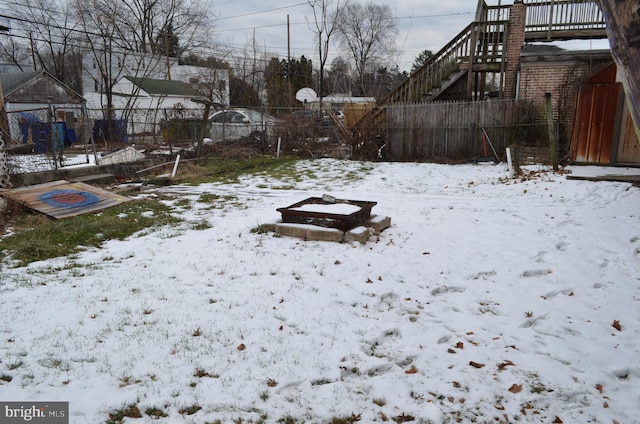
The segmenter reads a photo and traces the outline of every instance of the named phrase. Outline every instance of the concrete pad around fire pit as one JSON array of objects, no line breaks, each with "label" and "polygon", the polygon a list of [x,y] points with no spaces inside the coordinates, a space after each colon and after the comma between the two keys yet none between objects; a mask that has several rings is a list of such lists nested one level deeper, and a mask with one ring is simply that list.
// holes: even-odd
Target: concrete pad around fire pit
[{"label": "concrete pad around fire pit", "polygon": [[366,223],[367,226],[373,228],[376,234],[380,234],[384,230],[391,226],[391,218],[386,216],[382,216],[372,215],[370,219]]},{"label": "concrete pad around fire pit", "polygon": [[344,237],[344,233],[340,230],[333,228],[328,228],[311,225],[309,225],[307,231],[306,236],[306,240],[323,241],[342,242]]},{"label": "concrete pad around fire pit", "polygon": [[348,242],[359,242],[365,245],[368,240],[371,232],[369,228],[362,226],[355,228],[345,233],[339,229],[323,227],[309,224],[276,223],[274,227],[275,233],[284,236],[294,237],[302,239],[306,241],[313,241]]},{"label": "concrete pad around fire pit", "polygon": [[277,234],[285,236],[301,238],[301,239],[306,240],[306,235],[308,226],[303,224],[299,224],[277,223],[274,229]]},{"label": "concrete pad around fire pit", "polygon": [[359,242],[362,244],[366,244],[371,234],[372,230],[369,228],[362,226],[360,226],[344,233],[344,242]]}]

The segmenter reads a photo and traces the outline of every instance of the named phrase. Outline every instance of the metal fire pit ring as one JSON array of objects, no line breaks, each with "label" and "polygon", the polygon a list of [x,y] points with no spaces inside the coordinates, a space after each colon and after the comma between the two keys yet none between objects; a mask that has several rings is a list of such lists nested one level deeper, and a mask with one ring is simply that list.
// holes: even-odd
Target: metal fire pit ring
[{"label": "metal fire pit ring", "polygon": [[276,209],[282,214],[282,223],[293,223],[313,225],[330,228],[336,228],[345,232],[358,226],[364,225],[371,215],[371,210],[378,202],[366,201],[335,199],[325,200],[327,196],[324,197],[311,197],[286,207]]}]

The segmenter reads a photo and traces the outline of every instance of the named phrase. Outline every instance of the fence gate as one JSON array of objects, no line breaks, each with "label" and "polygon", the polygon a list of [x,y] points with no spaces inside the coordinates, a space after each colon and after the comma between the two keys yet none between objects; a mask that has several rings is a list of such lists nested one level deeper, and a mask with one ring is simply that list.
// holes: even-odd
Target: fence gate
[{"label": "fence gate", "polygon": [[84,104],[55,104],[48,107],[14,109],[7,112],[7,118],[12,145],[12,153],[6,156],[6,161],[10,172],[26,173],[58,169],[66,167],[95,163],[96,152],[91,131],[90,121]]}]

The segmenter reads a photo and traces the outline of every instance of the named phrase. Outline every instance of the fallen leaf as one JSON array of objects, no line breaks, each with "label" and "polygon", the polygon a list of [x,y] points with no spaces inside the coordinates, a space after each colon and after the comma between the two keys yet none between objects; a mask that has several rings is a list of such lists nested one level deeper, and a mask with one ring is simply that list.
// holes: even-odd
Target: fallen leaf
[{"label": "fallen leaf", "polygon": [[464,343],[459,341],[458,343],[457,341],[456,348],[460,349],[464,349]]},{"label": "fallen leaf", "polygon": [[431,253],[426,251],[421,254],[425,255],[429,255]]},{"label": "fallen leaf", "polygon": [[456,388],[460,388],[461,386],[461,384],[457,381],[453,381],[453,386]]},{"label": "fallen leaf", "polygon": [[475,333],[472,331],[470,331],[465,334],[467,335],[472,335]]},{"label": "fallen leaf", "polygon": [[417,370],[415,366],[411,366],[411,368],[407,370],[405,370],[405,374],[416,374],[417,372]]},{"label": "fallen leaf", "polygon": [[515,364],[509,360],[506,360],[502,363],[498,364],[498,370],[500,371],[504,371],[504,369],[508,366],[515,366]]},{"label": "fallen leaf", "polygon": [[447,352],[451,354],[455,354],[458,353],[454,350],[450,348],[446,351],[449,351]]},{"label": "fallen leaf", "polygon": [[554,421],[551,422],[554,424],[561,424],[564,422],[557,416],[556,415]]},{"label": "fallen leaf", "polygon": [[246,349],[246,348],[245,344],[241,343],[242,344],[238,345],[237,350],[241,351]]},{"label": "fallen leaf", "polygon": [[572,291],[571,291],[568,296],[574,296],[574,292]]},{"label": "fallen leaf", "polygon": [[486,365],[485,364],[479,363],[472,361],[468,364],[476,368],[482,368]]},{"label": "fallen leaf", "polygon": [[449,396],[447,399],[450,403],[454,403],[455,402],[455,398],[453,396]]},{"label": "fallen leaf", "polygon": [[595,388],[596,386],[596,389],[600,392],[598,393],[603,393],[603,388],[602,384],[596,384]]},{"label": "fallen leaf", "polygon": [[505,410],[505,407],[503,405],[499,404],[495,404],[494,407],[498,410]]},{"label": "fallen leaf", "polygon": [[391,418],[397,423],[401,423],[405,422],[414,421],[415,419],[416,418],[410,415],[405,415],[403,412],[402,415],[396,416]]},{"label": "fallen leaf", "polygon": [[371,284],[374,282],[369,278],[368,277],[366,283]]},{"label": "fallen leaf", "polygon": [[352,413],[352,422],[356,422],[361,420],[361,414],[356,414]]},{"label": "fallen leaf", "polygon": [[618,320],[614,320],[613,324],[612,325],[616,330],[621,331],[621,325],[619,321]]},{"label": "fallen leaf", "polygon": [[522,385],[514,384],[507,390],[510,392],[516,394],[514,393],[518,393],[522,391],[523,387]]},{"label": "fallen leaf", "polygon": [[607,402],[605,401],[603,405],[604,408],[609,408],[609,406]]}]

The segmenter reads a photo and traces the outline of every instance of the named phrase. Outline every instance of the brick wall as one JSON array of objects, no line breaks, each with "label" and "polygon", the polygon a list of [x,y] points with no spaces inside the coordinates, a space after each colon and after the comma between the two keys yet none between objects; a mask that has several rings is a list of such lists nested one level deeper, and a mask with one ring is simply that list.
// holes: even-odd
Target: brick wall
[{"label": "brick wall", "polygon": [[504,54],[505,67],[503,98],[508,99],[515,98],[517,82],[517,75],[520,64],[520,55],[525,39],[526,11],[526,5],[521,2],[515,2],[510,10],[508,28]]},{"label": "brick wall", "polygon": [[520,78],[518,90],[518,97],[522,99],[528,99],[533,101],[539,122],[547,122],[545,93],[552,93],[552,110],[554,119],[559,125],[561,146],[568,147],[571,136],[578,90],[579,86],[590,77],[610,64],[612,60],[609,52],[600,52],[595,56],[590,56],[588,52],[560,52],[556,54],[521,56]]}]

